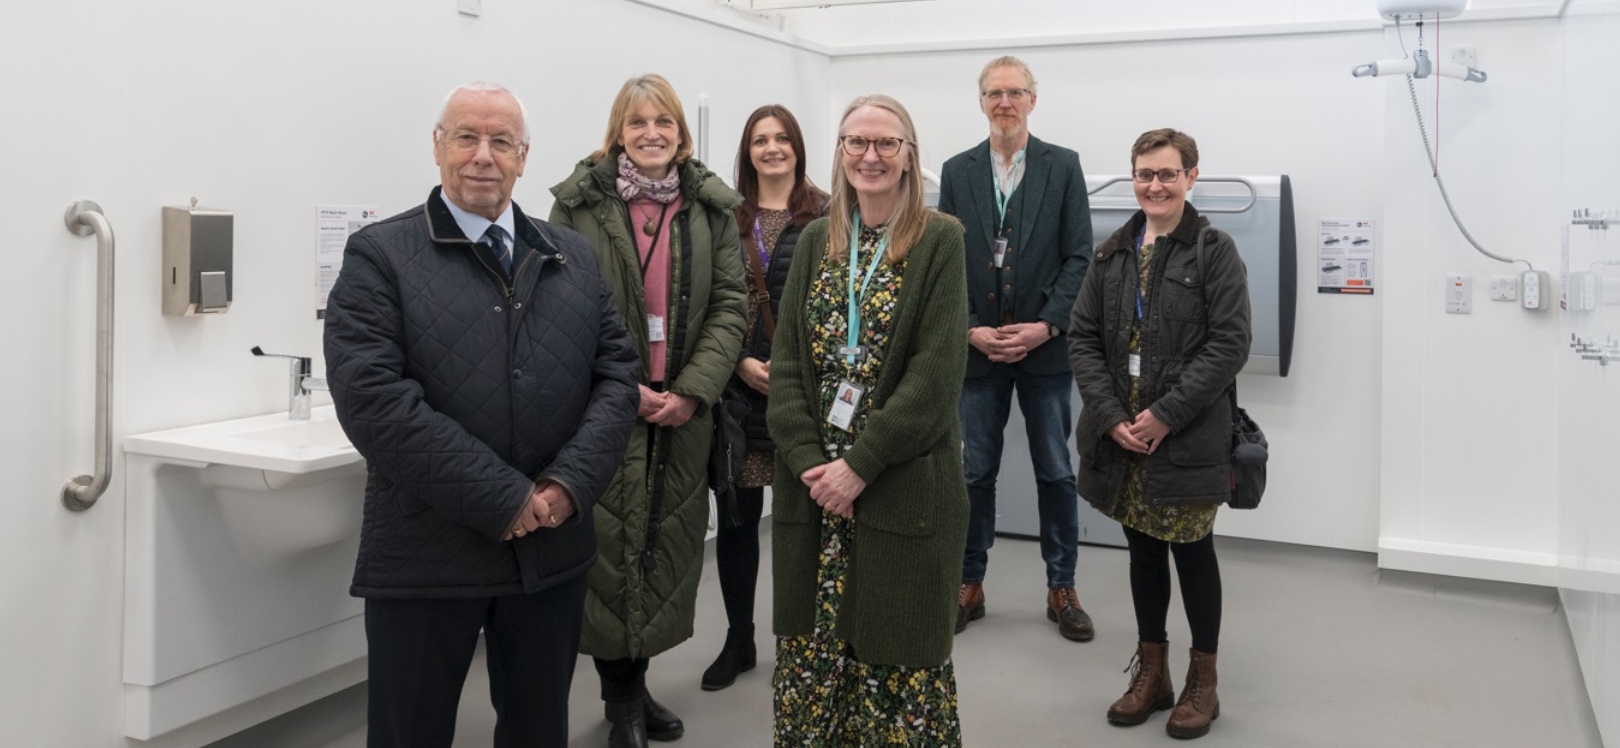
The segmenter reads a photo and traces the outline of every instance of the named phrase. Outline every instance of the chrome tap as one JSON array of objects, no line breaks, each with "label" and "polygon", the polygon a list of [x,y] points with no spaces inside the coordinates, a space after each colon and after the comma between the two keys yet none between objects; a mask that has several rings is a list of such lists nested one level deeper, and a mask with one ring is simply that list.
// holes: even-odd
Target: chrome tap
[{"label": "chrome tap", "polygon": [[289,359],[289,394],[288,415],[291,420],[306,420],[310,419],[311,399],[311,392],[315,390],[326,391],[330,390],[326,380],[312,376],[312,359],[308,357],[264,353],[260,347],[255,346],[250,350],[254,356],[276,357]]}]

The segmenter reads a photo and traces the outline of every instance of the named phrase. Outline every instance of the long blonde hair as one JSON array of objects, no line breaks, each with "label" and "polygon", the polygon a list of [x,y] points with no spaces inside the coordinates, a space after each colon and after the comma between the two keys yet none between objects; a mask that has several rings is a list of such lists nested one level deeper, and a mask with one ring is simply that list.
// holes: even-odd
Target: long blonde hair
[{"label": "long blonde hair", "polygon": [[592,160],[598,160],[613,151],[632,112],[649,102],[660,111],[673,117],[677,124],[680,141],[671,165],[685,164],[691,158],[694,146],[681,103],[672,86],[665,78],[656,74],[646,74],[628,79],[621,88],[612,105],[602,148],[591,155]]},{"label": "long blonde hair", "polygon": [[840,141],[835,144],[834,167],[830,191],[828,239],[828,257],[840,260],[847,258],[854,210],[858,205],[856,193],[845,174],[841,139],[844,122],[858,109],[869,106],[888,111],[900,121],[904,142],[902,152],[906,154],[908,167],[901,177],[899,185],[899,200],[888,222],[889,241],[885,257],[887,263],[893,265],[902,261],[911,247],[921,240],[927,228],[929,210],[924,204],[924,185],[919,164],[916,131],[908,112],[896,99],[885,95],[873,94],[856,98],[847,108],[840,121]]}]

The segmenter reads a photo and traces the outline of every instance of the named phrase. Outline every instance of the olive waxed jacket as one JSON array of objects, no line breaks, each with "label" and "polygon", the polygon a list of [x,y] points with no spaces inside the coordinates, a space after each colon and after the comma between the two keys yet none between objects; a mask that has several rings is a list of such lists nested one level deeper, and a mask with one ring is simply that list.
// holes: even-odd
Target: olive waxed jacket
[{"label": "olive waxed jacket", "polygon": [[[1209,228],[1209,222],[1189,204],[1177,228],[1159,241],[1148,281],[1139,351],[1141,358],[1140,402],[1170,429],[1160,448],[1146,458],[1145,501],[1149,504],[1219,504],[1230,497],[1231,413],[1227,390],[1249,357],[1251,330],[1246,270],[1229,234]],[[1128,359],[1139,274],[1134,240],[1147,219],[1141,210],[1097,249],[1075,305],[1067,335],[1070,361],[1084,405],[1076,430],[1079,494],[1105,514],[1115,508],[1124,479],[1128,453],[1109,436],[1110,428],[1135,416],[1128,407],[1131,382]],[[1206,232],[1204,272],[1200,273],[1194,246],[1200,231]]]}]

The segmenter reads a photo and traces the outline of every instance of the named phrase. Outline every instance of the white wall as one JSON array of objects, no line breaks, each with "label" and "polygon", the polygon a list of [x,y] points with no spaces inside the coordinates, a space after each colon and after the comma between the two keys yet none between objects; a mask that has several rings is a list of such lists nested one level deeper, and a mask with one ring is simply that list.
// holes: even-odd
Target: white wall
[{"label": "white wall", "polygon": [[70,235],[62,222],[63,211],[75,197],[93,198],[110,211],[122,210],[129,200],[128,149],[122,141],[130,115],[126,80],[111,75],[132,52],[131,40],[121,32],[128,20],[127,2],[89,0],[79,3],[8,8],[0,28],[0,69],[6,70],[8,107],[0,122],[0,137],[13,161],[0,185],[0,217],[8,227],[0,261],[0,348],[8,352],[0,373],[0,391],[8,393],[0,439],[0,500],[6,509],[0,532],[0,668],[0,717],[6,741],[18,745],[108,746],[119,725],[123,520],[118,498],[123,483],[115,480],[100,506],[85,514],[68,513],[58,499],[63,481],[92,469],[92,446],[96,253],[94,240]]},{"label": "white wall", "polygon": [[[1383,330],[1382,479],[1379,538],[1381,566],[1551,585],[1556,557],[1557,358],[1560,354],[1557,311],[1532,312],[1487,298],[1491,274],[1516,275],[1522,268],[1487,259],[1471,249],[1448,216],[1432,179],[1404,80],[1378,80],[1387,97],[1383,178],[1385,309]],[[1559,176],[1562,70],[1560,21],[1445,25],[1441,46],[1474,45],[1490,78],[1485,84],[1440,83],[1439,166],[1455,205],[1471,233],[1493,253],[1524,259],[1556,276],[1561,208]],[[1446,315],[1442,295],[1447,273],[1471,274],[1475,284],[1472,315]],[[1432,141],[1435,137],[1435,78],[1416,87]]]},{"label": "white wall", "polygon": [[[1351,78],[1350,67],[1378,56],[1383,38],[1377,30],[1288,36],[1085,45],[1046,48],[838,58],[833,63],[832,111],[838,113],[853,96],[878,91],[896,93],[917,122],[924,164],[932,168],[987,137],[987,125],[976,104],[976,76],[987,59],[1014,51],[1035,71],[1040,92],[1030,129],[1037,137],[1077,150],[1087,174],[1123,174],[1129,167],[1129,148],[1140,132],[1165,125],[1182,129],[1198,139],[1203,174],[1289,174],[1293,182],[1301,247],[1313,247],[1314,222],[1320,217],[1379,217],[1383,209],[1379,169],[1383,150],[1384,83]],[[1316,295],[1313,255],[1300,261],[1298,323],[1291,377],[1242,376],[1238,387],[1243,404],[1267,430],[1273,450],[1267,506],[1256,512],[1222,512],[1217,529],[1224,534],[1371,551],[1377,538],[1380,333],[1384,296],[1358,297]]]},{"label": "white wall", "polygon": [[[1614,446],[1620,443],[1620,365],[1581,360],[1575,352],[1564,346],[1558,353],[1560,433],[1560,562],[1558,582],[1581,668],[1600,730],[1610,743],[1620,743],[1620,534],[1620,492],[1613,475]],[[1620,117],[1620,52],[1613,43],[1620,38],[1620,3],[1576,3],[1565,25],[1565,92],[1562,150],[1564,208],[1620,211],[1620,185],[1613,176],[1620,167],[1620,144],[1604,135]],[[1605,231],[1569,226],[1569,269],[1591,271],[1593,262],[1620,263],[1620,226],[1619,222]],[[1592,311],[1563,313],[1560,338],[1620,338],[1620,306],[1605,304]],[[1619,264],[1595,268],[1609,278],[1620,279]]]},{"label": "white wall", "polygon": [[[486,2],[482,19],[460,17],[449,0],[322,2],[302,0],[246,6],[189,0],[89,0],[11,8],[0,28],[0,68],[9,71],[11,106],[0,127],[9,155],[0,201],[8,232],[0,283],[1,347],[12,355],[0,370],[0,389],[12,393],[0,457],[8,513],[0,532],[0,666],[0,719],[8,745],[120,746],[123,535],[122,480],[89,513],[70,514],[59,503],[60,483],[91,465],[94,241],[68,235],[60,215],[73,197],[100,201],[119,236],[116,446],[124,434],[272,412],[285,407],[285,367],[250,357],[249,347],[319,356],[321,327],[314,316],[314,206],[321,204],[377,204],[386,215],[419,204],[439,178],[430,153],[430,130],[444,93],[457,82],[486,77],[510,85],[529,107],[536,143],[515,199],[542,218],[550,210],[549,188],[601,142],[610,102],[625,77],[652,70],[671,78],[695,123],[698,94],[709,93],[713,102],[712,161],[729,182],[740,126],[754,106],[778,100],[812,123],[827,121],[828,62],[824,57],[633,2],[547,3]],[[159,315],[160,209],[191,199],[236,212],[234,307],[222,318],[166,318]],[[657,50],[616,55],[602,51],[615,40],[663,39]]]}]

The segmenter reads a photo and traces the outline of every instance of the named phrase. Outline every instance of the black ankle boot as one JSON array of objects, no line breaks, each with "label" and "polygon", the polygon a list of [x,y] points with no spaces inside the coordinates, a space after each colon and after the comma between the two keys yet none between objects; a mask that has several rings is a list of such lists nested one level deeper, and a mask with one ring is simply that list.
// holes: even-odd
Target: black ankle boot
[{"label": "black ankle boot", "polygon": [[645,719],[646,704],[644,698],[626,702],[607,702],[604,706],[605,717],[611,726],[609,738],[609,748],[648,748],[648,734]]},{"label": "black ankle boot", "polygon": [[647,739],[657,741],[676,741],[684,735],[684,724],[680,718],[665,707],[654,700],[649,694],[644,691],[643,699],[644,707],[644,717]]},{"label": "black ankle boot", "polygon": [[756,649],[753,637],[753,630],[750,626],[746,632],[733,629],[728,631],[725,643],[718,657],[704,673],[701,683],[703,690],[714,691],[721,690],[733,684],[740,673],[753,669],[756,665]]}]

